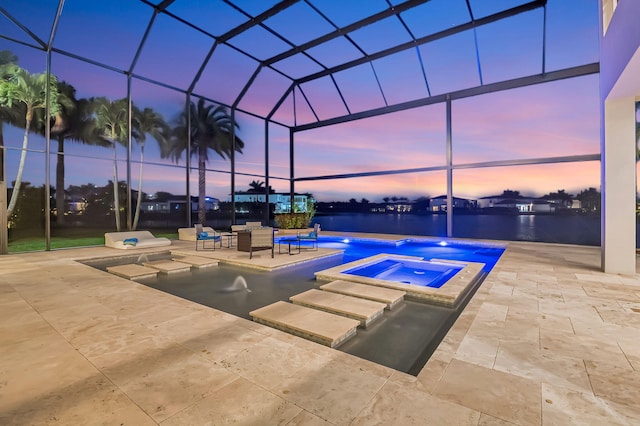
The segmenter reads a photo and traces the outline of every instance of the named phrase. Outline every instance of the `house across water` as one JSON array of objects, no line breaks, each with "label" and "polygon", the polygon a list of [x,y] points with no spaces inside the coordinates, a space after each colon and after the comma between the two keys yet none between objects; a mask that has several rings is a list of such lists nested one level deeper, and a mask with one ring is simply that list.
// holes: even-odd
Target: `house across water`
[{"label": "house across water", "polygon": [[[307,202],[316,202],[308,194],[294,194],[293,204],[293,208],[292,210],[291,195],[288,193],[269,193],[269,203],[275,206],[274,211],[275,213],[300,212],[307,212]],[[248,191],[246,192],[235,192],[234,197],[235,203],[264,203],[266,198],[265,194]]]}]

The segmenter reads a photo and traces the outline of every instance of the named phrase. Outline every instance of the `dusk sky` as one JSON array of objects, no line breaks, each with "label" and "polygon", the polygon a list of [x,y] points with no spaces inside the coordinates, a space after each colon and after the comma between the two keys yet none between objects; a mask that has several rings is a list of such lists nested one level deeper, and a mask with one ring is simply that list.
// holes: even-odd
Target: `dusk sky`
[{"label": "dusk sky", "polygon": [[[507,19],[412,48],[334,74],[301,84],[273,115],[275,121],[288,126],[306,124],[326,119],[469,88],[543,72],[543,9],[535,9]],[[598,75],[591,75],[457,100],[452,103],[453,166],[488,162],[599,154]],[[295,177],[301,178],[443,166],[446,162],[445,104],[441,103],[377,117],[299,132],[295,136]],[[171,87],[162,87],[134,77],[131,94],[137,107],[152,107],[172,122],[184,104],[184,94],[170,88],[188,89],[211,46],[212,38],[164,14],[158,15],[133,73]],[[120,70],[129,70],[153,9],[140,1],[93,2],[66,0],[53,47]],[[561,189],[574,193],[589,187],[599,187],[599,161],[454,170],[454,196],[477,198],[510,189],[537,196]],[[546,9],[547,27],[544,67],[547,72],[598,61],[598,0],[549,0]],[[272,65],[278,72],[264,68],[239,104],[238,109],[266,117],[287,89],[291,78],[300,78],[363,56],[344,36],[308,50],[309,56],[297,54]],[[367,55],[464,23],[470,19],[465,0],[433,0],[401,14],[402,22],[394,16],[351,32],[350,37]],[[295,185],[298,192],[311,192],[321,201],[357,199],[381,200],[384,196],[436,196],[446,193],[446,172],[440,171],[300,182]],[[337,26],[345,26],[390,6],[383,0],[308,0],[266,20],[263,24],[297,45],[332,32],[334,28],[308,5],[313,5]],[[230,106],[256,68],[256,61],[223,44],[217,48],[193,91]],[[113,100],[127,96],[125,75],[53,51],[52,73],[77,88],[77,97],[107,96]],[[244,190],[252,180],[264,180],[265,120],[240,112],[236,114],[245,148],[236,163],[236,189]],[[217,37],[249,18],[219,1],[175,0],[168,11]],[[92,182],[103,187],[112,176],[112,150],[67,143],[67,185]],[[157,144],[150,140],[145,153],[144,191],[184,194],[185,171],[160,156]],[[0,5],[43,41],[47,40],[58,1],[44,0],[27,3],[0,0]],[[0,14],[0,50],[10,50],[18,56],[20,65],[33,73],[45,71],[45,53],[10,40],[36,45],[34,39]],[[279,191],[288,191],[289,168],[289,130],[282,125],[269,125],[270,185]],[[259,25],[231,39],[229,43],[263,61],[291,48]],[[230,164],[212,155],[207,176],[207,194],[225,200],[229,197]],[[44,182],[44,140],[32,134],[29,154],[24,180],[40,185]],[[527,2],[520,0],[471,0],[475,20]],[[277,1],[235,1],[248,15],[257,16]],[[5,125],[5,145],[15,148],[21,147],[22,131]],[[7,181],[15,179],[18,151],[7,151]],[[132,165],[133,184],[137,186],[137,164]],[[197,173],[191,173],[192,191],[196,191]],[[132,160],[139,159],[139,146],[133,146]],[[126,150],[119,146],[118,159],[126,160]],[[125,179],[124,162],[118,176]],[[51,162],[51,176],[55,175],[55,161]]]}]

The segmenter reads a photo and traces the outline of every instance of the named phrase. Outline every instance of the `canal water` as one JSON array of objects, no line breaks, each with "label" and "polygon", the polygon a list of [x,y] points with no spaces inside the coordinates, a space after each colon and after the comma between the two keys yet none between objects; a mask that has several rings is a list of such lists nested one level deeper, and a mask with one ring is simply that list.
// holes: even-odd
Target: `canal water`
[{"label": "canal water", "polygon": [[[600,245],[600,217],[561,215],[455,215],[453,222],[453,237],[461,238],[560,243],[596,246]],[[352,213],[342,213],[334,215],[316,215],[312,222],[320,224],[323,231],[362,232],[446,237],[446,215],[380,214]]]}]

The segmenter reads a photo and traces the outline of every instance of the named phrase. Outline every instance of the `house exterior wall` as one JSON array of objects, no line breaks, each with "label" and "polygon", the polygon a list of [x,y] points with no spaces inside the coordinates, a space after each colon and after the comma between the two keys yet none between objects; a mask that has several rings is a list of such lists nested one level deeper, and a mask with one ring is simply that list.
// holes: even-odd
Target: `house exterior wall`
[{"label": "house exterior wall", "polygon": [[[602,269],[607,273],[636,274],[636,244],[635,237],[636,217],[636,148],[635,125],[635,102],[640,93],[640,29],[638,22],[640,14],[640,1],[626,0],[617,3],[605,34],[603,23],[601,27],[600,55],[601,129],[601,152],[602,234],[601,239]],[[601,22],[607,17],[604,10],[609,4],[601,0]]]}]

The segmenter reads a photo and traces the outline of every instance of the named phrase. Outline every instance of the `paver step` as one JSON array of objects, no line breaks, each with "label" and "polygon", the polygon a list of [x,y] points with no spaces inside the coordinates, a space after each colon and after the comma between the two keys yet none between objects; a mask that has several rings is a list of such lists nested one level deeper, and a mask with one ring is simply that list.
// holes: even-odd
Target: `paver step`
[{"label": "paver step", "polygon": [[159,272],[157,269],[151,268],[136,264],[126,264],[124,265],[112,266],[106,268],[108,272],[121,277],[127,278],[132,280],[139,279],[156,277]]},{"label": "paver step", "polygon": [[282,301],[279,301],[248,313],[255,321],[272,327],[307,339],[334,348],[355,335],[359,321],[330,313]]},{"label": "paver step", "polygon": [[363,284],[340,280],[336,280],[320,286],[321,289],[327,291],[371,300],[387,304],[387,308],[391,309],[403,300],[406,293],[404,291],[391,289]]},{"label": "paver step", "polygon": [[301,305],[340,315],[360,321],[360,325],[365,328],[377,319],[383,315],[386,304],[356,297],[313,289],[290,297],[290,300],[295,304]]},{"label": "paver step", "polygon": [[143,266],[153,268],[158,270],[162,273],[167,274],[179,272],[185,272],[191,270],[191,265],[187,263],[169,260],[158,260],[156,261],[143,262]]},{"label": "paver step", "polygon": [[219,262],[217,259],[212,259],[204,257],[196,256],[180,256],[172,258],[173,261],[185,263],[189,264],[195,268],[204,268],[214,266],[218,266]]}]

